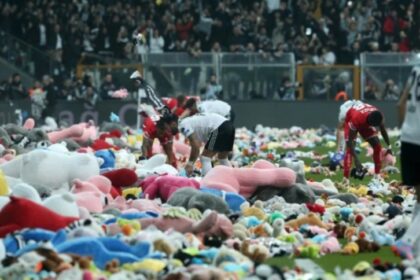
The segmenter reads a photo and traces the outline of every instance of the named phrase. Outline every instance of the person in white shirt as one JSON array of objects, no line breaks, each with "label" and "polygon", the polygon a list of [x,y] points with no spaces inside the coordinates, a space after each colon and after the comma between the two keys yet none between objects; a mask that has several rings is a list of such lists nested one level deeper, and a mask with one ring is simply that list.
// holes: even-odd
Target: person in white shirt
[{"label": "person in white shirt", "polygon": [[188,163],[186,164],[185,169],[188,176],[192,175],[194,169],[194,165],[200,154],[200,148],[203,143],[205,143],[204,151],[201,154],[200,159],[202,166],[202,175],[204,176],[212,167],[212,158],[217,155],[219,163],[226,166],[231,166],[228,157],[229,154],[233,149],[235,134],[235,128],[231,122],[225,118],[217,114],[211,113],[201,113],[182,119],[179,123],[174,121],[169,122],[168,124],[173,134],[177,134],[179,130],[189,140],[191,147],[191,151]]},{"label": "person in white shirt", "polygon": [[344,137],[344,123],[346,116],[346,115],[350,108],[354,106],[360,105],[364,103],[363,102],[359,100],[348,100],[341,105],[339,111],[338,119],[338,123],[336,131],[336,140],[337,150],[338,152],[343,151],[344,151],[345,144]]},{"label": "person in white shirt", "polygon": [[417,195],[417,202],[414,208],[412,219],[410,225],[403,236],[396,243],[396,250],[409,259],[416,259],[417,266],[420,266],[420,232],[418,229],[420,223],[420,137],[420,66],[415,66],[412,71],[398,104],[400,125],[402,123],[401,134],[401,166],[402,180],[405,185],[414,187]]},{"label": "person in white shirt", "polygon": [[219,100],[206,100],[201,102],[193,98],[187,100],[184,106],[184,112],[180,117],[181,119],[185,117],[194,115],[196,113],[214,113],[224,117],[234,123],[235,116],[234,112],[229,104],[223,101]]}]

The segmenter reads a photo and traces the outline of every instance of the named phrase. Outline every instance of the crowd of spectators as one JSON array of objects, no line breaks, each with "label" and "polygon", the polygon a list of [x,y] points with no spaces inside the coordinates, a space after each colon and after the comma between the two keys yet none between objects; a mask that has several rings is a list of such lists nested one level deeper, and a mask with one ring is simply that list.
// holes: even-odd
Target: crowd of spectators
[{"label": "crowd of spectators", "polygon": [[[359,54],[363,52],[391,51],[396,52],[420,51],[420,1],[412,0],[223,0],[216,1],[210,0],[137,0],[6,0],[0,2],[0,25],[3,30],[50,54],[53,62],[51,74],[55,84],[63,88],[78,87],[78,82],[68,82],[79,60],[92,54],[112,57],[118,59],[134,60],[133,53],[189,52],[192,56],[198,56],[203,52],[256,52],[268,57],[280,56],[286,52],[293,52],[297,62],[304,64],[358,64]],[[144,44],[135,45],[133,39],[138,33],[142,33],[146,39]],[[77,94],[60,93],[67,98],[77,98]],[[104,85],[105,91],[111,89],[110,85]],[[100,93],[95,93],[104,98],[108,97]]]}]

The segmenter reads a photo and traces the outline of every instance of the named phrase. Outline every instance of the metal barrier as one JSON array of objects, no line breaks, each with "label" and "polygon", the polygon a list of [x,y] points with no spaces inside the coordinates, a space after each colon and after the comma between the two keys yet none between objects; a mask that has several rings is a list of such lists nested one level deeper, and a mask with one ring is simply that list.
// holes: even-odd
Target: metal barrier
[{"label": "metal barrier", "polygon": [[381,100],[394,101],[398,100],[400,94],[409,76],[412,67],[420,64],[420,53],[363,53],[361,56],[361,85],[362,99],[367,100]]},{"label": "metal barrier", "polygon": [[297,65],[297,80],[299,83],[299,100],[337,100],[350,98],[360,99],[360,88],[359,69],[357,66],[339,65],[330,66],[308,65]]},{"label": "metal barrier", "polygon": [[105,65],[87,65],[79,64],[77,72],[80,78],[85,72],[93,76],[95,82],[100,82],[105,73],[109,71],[114,75],[128,75],[126,69],[134,70],[139,68],[148,82],[155,87],[161,96],[174,96],[179,94],[196,95],[204,94],[209,83],[211,74],[215,74],[223,90],[223,98],[228,100],[237,99],[241,100],[253,98],[272,98],[284,77],[288,77],[293,84],[295,79],[294,54],[284,54],[280,56],[264,56],[258,53],[233,54],[229,53],[202,53],[195,57],[188,53],[163,53],[159,54],[142,54],[139,64]]}]

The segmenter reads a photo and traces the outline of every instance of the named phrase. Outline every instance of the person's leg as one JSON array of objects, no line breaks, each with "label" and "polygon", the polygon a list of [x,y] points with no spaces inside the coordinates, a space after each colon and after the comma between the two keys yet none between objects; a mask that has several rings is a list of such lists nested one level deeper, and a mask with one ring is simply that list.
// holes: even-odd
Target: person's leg
[{"label": "person's leg", "polygon": [[418,229],[420,222],[420,175],[417,168],[420,164],[420,146],[402,142],[401,145],[401,165],[402,179],[404,184],[409,186],[413,186],[415,189],[417,197],[417,202],[414,209],[411,222],[404,235],[398,240],[396,244],[396,248],[398,252],[406,255],[409,259],[415,257],[413,256],[420,257],[420,248],[414,248],[414,251],[407,250],[407,248],[412,248],[419,240],[420,236],[420,232]]},{"label": "person's leg", "polygon": [[200,157],[200,161],[202,166],[202,173],[201,175],[203,176],[209,172],[212,168],[212,158],[215,156],[216,152],[212,151],[209,150],[205,148],[202,153]]},{"label": "person's leg", "polygon": [[376,136],[375,136],[368,139],[367,140],[373,149],[373,159],[375,167],[375,174],[379,174],[381,169],[381,156],[382,146],[381,146],[379,138]]},{"label": "person's leg", "polygon": [[347,142],[349,138],[349,128],[348,124],[345,124],[344,127],[344,134],[345,148],[345,152],[343,168],[344,176],[345,178],[349,178],[350,174],[350,170],[352,165],[352,156],[351,151],[347,144]]},{"label": "person's leg", "polygon": [[232,166],[229,160],[228,161],[229,152],[220,152],[217,154],[219,163],[222,165],[230,167]]}]

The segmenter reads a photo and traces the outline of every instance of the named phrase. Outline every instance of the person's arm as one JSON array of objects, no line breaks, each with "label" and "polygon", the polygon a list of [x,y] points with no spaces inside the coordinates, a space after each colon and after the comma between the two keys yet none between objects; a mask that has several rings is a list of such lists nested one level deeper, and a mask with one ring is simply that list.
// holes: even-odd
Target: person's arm
[{"label": "person's arm", "polygon": [[173,141],[170,141],[162,145],[164,151],[167,156],[167,162],[176,168],[177,166],[177,161],[175,155],[173,151]]},{"label": "person's arm", "polygon": [[380,129],[382,137],[383,135],[384,140],[388,147],[388,150],[392,149],[391,148],[391,146],[388,134],[384,124],[381,124]]},{"label": "person's arm", "polygon": [[182,119],[189,116],[191,112],[191,110],[189,109],[185,109],[181,115],[180,114],[179,119]]},{"label": "person's arm", "polygon": [[142,155],[146,158],[149,158],[151,155],[152,146],[153,142],[152,139],[151,139],[147,137],[143,137],[143,141],[141,151],[142,151]]},{"label": "person's arm", "polygon": [[336,139],[337,151],[340,151],[341,143],[342,139],[341,134],[343,133],[341,133],[344,127],[344,123],[343,122],[339,122],[336,129]]},{"label": "person's arm", "polygon": [[398,111],[398,116],[399,126],[401,127],[404,121],[406,110],[406,105],[409,93],[409,90],[411,86],[410,83],[407,83],[406,87],[404,89],[397,105]]},{"label": "person's arm", "polygon": [[346,144],[350,151],[350,153],[353,158],[355,162],[356,168],[360,170],[361,168],[362,170],[362,166],[359,160],[355,151],[355,140],[357,136],[357,131],[352,129],[350,129],[349,132],[349,138]]}]

